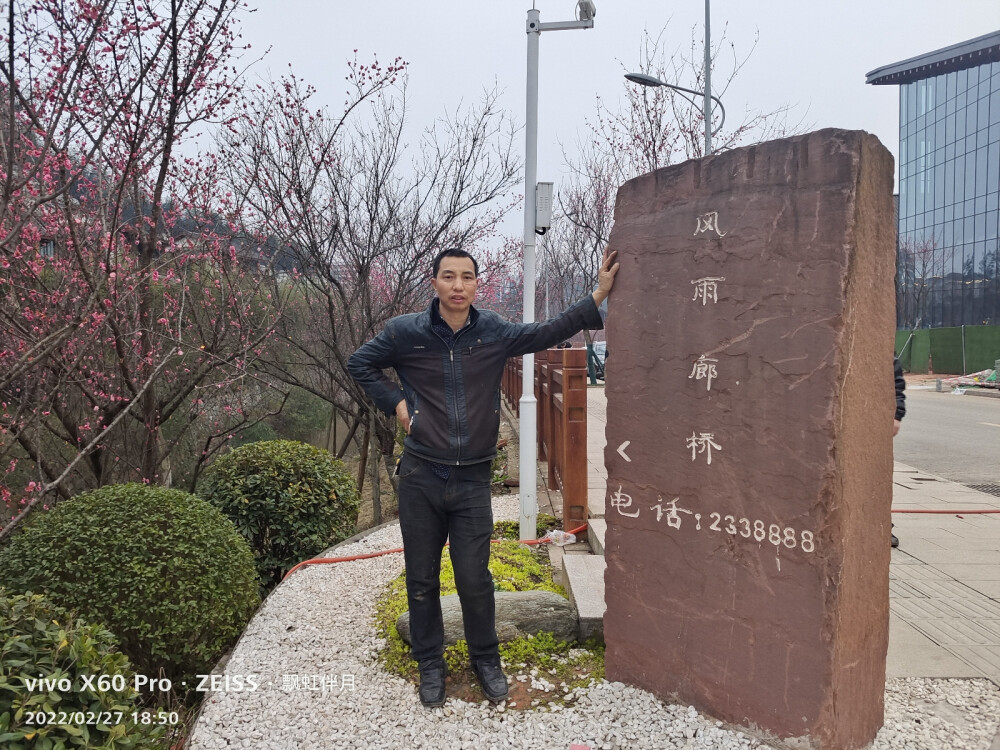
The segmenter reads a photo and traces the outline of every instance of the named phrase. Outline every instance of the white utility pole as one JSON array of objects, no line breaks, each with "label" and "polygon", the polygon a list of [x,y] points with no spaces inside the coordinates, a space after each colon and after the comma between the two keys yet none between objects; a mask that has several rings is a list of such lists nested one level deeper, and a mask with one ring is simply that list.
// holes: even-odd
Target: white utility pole
[{"label": "white utility pole", "polygon": [[[580,20],[542,24],[539,11],[533,8],[527,12],[527,59],[525,137],[525,197],[523,275],[523,323],[534,323],[536,256],[536,199],[537,165],[539,41],[541,31],[593,28],[595,11],[592,0],[580,0],[577,4]],[[534,539],[537,534],[537,403],[534,393],[534,354],[525,354],[523,360],[522,395],[519,402],[520,418],[519,432],[520,446],[520,518],[519,535],[521,540]]]}]

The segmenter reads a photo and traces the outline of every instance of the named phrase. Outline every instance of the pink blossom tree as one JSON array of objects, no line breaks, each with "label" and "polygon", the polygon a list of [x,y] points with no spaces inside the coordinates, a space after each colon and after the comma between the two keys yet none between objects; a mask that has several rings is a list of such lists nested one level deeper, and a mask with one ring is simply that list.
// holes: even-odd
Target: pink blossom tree
[{"label": "pink blossom tree", "polygon": [[10,533],[30,509],[111,481],[169,482],[172,456],[194,430],[201,436],[193,471],[251,417],[249,406],[270,383],[253,370],[281,307],[262,290],[256,246],[237,236],[236,201],[221,188],[219,159],[198,151],[198,136],[211,126],[238,127],[242,86],[237,20],[244,4],[227,0],[72,0],[9,0],[6,9],[6,42],[0,65],[0,318],[0,457],[6,473],[0,492],[16,506],[0,537]]}]

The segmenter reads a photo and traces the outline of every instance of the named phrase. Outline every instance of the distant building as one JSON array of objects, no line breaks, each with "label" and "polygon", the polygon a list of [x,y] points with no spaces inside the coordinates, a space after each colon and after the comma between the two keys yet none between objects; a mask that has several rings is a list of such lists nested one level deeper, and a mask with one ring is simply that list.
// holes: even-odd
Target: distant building
[{"label": "distant building", "polygon": [[900,113],[897,299],[897,326],[911,328],[1000,324],[1000,256],[997,225],[1000,220],[1000,30],[980,37],[873,70],[866,75],[869,85],[899,85]]}]

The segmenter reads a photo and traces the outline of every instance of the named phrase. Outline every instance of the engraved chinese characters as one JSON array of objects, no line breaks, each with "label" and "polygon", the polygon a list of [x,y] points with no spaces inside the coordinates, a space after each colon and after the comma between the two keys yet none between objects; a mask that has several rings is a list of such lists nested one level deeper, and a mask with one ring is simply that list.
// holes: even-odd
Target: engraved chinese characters
[{"label": "engraved chinese characters", "polygon": [[699,453],[706,455],[706,463],[710,465],[712,462],[712,449],[721,450],[721,446],[714,442],[712,433],[706,433],[694,433],[687,439],[687,447],[691,449],[691,460],[694,461]]},{"label": "engraved chinese characters", "polygon": [[631,510],[633,504],[633,500],[628,494],[622,493],[620,484],[618,489],[611,497],[611,506],[617,510],[622,515],[635,518],[640,514],[638,508]]},{"label": "engraved chinese characters", "polygon": [[[810,554],[816,550],[816,537],[811,528],[792,524],[775,516],[775,509],[759,502],[755,507],[727,508],[727,497],[706,505],[702,492],[708,476],[694,482],[693,491],[678,495],[671,505],[659,495],[655,504],[648,500],[649,492],[630,492],[621,484],[610,498],[609,510],[623,517],[634,519],[653,510],[657,522],[670,529],[731,535],[734,542],[755,545],[762,550],[769,545],[773,552],[773,570],[781,572],[783,554]],[[709,423],[718,412],[713,404],[730,401],[734,396],[736,383],[718,390],[731,373],[723,373],[720,381],[720,354],[726,354],[725,337],[713,324],[720,299],[727,300],[726,276],[722,274],[701,275],[698,263],[691,262],[691,270],[699,277],[689,280],[693,293],[685,310],[687,320],[696,319],[702,323],[696,344],[701,351],[690,363],[685,378],[704,392],[705,397],[712,396],[685,435],[680,425],[670,440],[683,440],[690,459],[705,471],[715,471],[731,434]],[[696,248],[699,241],[710,240],[725,252],[733,239],[721,241],[730,234],[732,222],[725,222],[730,230],[722,231],[723,211],[698,211],[695,220],[696,230],[682,245]],[[675,392],[681,384],[673,380],[680,374],[673,370],[669,376],[670,390]],[[667,485],[666,492],[674,495],[683,488]],[[714,522],[702,525],[701,518],[715,516]],[[691,516],[685,528],[683,515]],[[698,256],[696,251],[690,251],[692,259]],[[619,454],[630,460],[619,447]],[[677,506],[677,500],[687,507]],[[730,519],[721,525],[720,519]]]},{"label": "engraved chinese characters", "polygon": [[888,536],[891,483],[893,238],[891,158],[871,135],[825,130],[673,166],[628,182],[619,191],[612,239],[622,265],[609,304],[608,337],[616,341],[616,377],[607,384],[606,675],[694,705],[721,719],[757,728],[815,750],[856,749],[870,742],[881,723],[888,616]]},{"label": "engraved chinese characters", "polygon": [[707,379],[706,389],[711,391],[711,384],[713,379],[717,377],[716,364],[718,360],[713,358],[709,358],[703,353],[694,364],[689,378],[694,378],[698,380]]},{"label": "engraved chinese characters", "polygon": [[704,307],[710,300],[714,303],[718,302],[718,282],[725,281],[725,277],[706,277],[690,281],[695,287],[695,293],[691,300],[701,300],[701,303]]},{"label": "engraved chinese characters", "polygon": [[697,225],[694,235],[704,232],[714,232],[719,238],[724,237],[726,233],[722,232],[719,228],[719,219],[718,212],[712,211],[697,217]]},{"label": "engraved chinese characters", "polygon": [[[691,461],[696,460],[698,454],[704,454],[707,466],[712,464],[712,449],[721,451],[721,446],[714,441],[714,434],[707,432],[693,432],[687,440],[687,446],[691,451]],[[700,299],[702,307],[706,306],[710,296],[713,304],[718,302],[718,283],[724,281],[725,277],[705,277],[690,281],[695,287],[695,295],[692,300],[696,302]],[[694,377],[698,379],[703,377],[707,379],[707,390],[711,390],[711,382],[717,375],[715,364],[718,360],[709,358],[703,353],[695,363],[689,378]],[[697,227],[695,236],[703,232],[714,231],[719,238],[726,236],[718,229],[718,212],[713,211],[697,217]]]}]

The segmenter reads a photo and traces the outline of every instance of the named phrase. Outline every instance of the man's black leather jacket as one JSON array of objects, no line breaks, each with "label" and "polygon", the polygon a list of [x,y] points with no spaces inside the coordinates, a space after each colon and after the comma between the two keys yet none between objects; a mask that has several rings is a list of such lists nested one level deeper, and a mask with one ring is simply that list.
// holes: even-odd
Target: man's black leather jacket
[{"label": "man's black leather jacket", "polygon": [[[392,414],[400,400],[405,398],[411,420],[411,430],[404,443],[405,450],[425,459],[442,464],[467,465],[494,459],[500,419],[500,387],[505,361],[510,357],[551,348],[583,329],[603,329],[601,317],[592,297],[588,295],[557,317],[541,323],[524,324],[510,323],[492,311],[470,308],[470,322],[456,334],[451,349],[432,327],[432,316],[439,316],[437,298],[426,311],[392,318],[382,332],[359,348],[348,360],[348,371],[384,413]],[[394,368],[401,384],[396,384],[381,371]]]}]

